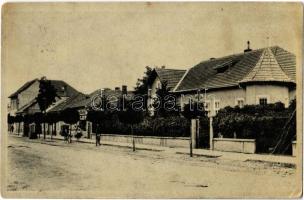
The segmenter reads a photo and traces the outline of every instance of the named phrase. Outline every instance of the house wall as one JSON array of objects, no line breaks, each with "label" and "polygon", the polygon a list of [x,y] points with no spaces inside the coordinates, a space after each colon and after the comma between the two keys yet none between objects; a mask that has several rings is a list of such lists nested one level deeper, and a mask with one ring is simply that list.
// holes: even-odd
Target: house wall
[{"label": "house wall", "polygon": [[290,101],[296,98],[296,89],[294,88],[290,88],[289,91],[289,101]]},{"label": "house wall", "polygon": [[[150,92],[152,93],[148,94],[149,96],[147,104],[149,106],[153,104],[153,98],[157,97],[156,96],[156,92],[161,85],[161,82],[159,77],[157,75],[156,77],[150,88]],[[151,107],[150,106],[149,110],[152,114],[153,112],[153,107]]]},{"label": "house wall", "polygon": [[267,97],[267,103],[275,103],[280,101],[280,102],[284,103],[286,107],[289,105],[289,90],[287,86],[275,85],[249,85],[251,86],[246,86],[246,104],[259,104],[259,97]]},{"label": "house wall", "polygon": [[156,96],[156,92],[159,87],[161,86],[161,82],[158,76],[157,75],[154,81],[151,86],[151,96],[154,97]]},{"label": "house wall", "polygon": [[25,90],[18,94],[18,100],[19,102],[18,109],[30,102],[32,100],[36,97],[37,97],[39,90],[39,82],[37,81],[35,82],[29,87]]},{"label": "house wall", "polygon": [[[232,89],[226,89],[215,91],[207,91],[206,94],[206,98],[207,102],[209,101],[213,101],[212,102],[213,107],[216,100],[217,101],[219,102],[219,109],[228,106],[232,106],[233,108],[236,104],[236,100],[239,98],[243,98],[245,103],[246,101],[246,90],[242,88],[234,88]],[[191,93],[193,94],[188,94],[180,95],[178,102],[182,104],[181,105],[187,104],[189,102],[189,98],[196,100],[198,99],[197,94],[198,93]],[[205,94],[202,90],[200,97],[200,98],[203,102],[205,98]]]},{"label": "house wall", "polygon": [[18,106],[18,99],[16,98],[11,98],[9,103],[8,110],[8,111],[11,116],[15,116]]}]

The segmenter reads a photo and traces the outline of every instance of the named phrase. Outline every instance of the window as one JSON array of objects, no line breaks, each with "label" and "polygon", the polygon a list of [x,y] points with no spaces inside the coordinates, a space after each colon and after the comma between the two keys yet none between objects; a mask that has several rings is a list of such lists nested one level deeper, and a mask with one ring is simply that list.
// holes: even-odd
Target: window
[{"label": "window", "polygon": [[219,101],[215,101],[215,110],[219,109],[220,105],[220,102]]},{"label": "window", "polygon": [[244,107],[244,98],[237,98],[236,101],[236,106],[240,106],[238,107],[242,108]]},{"label": "window", "polygon": [[216,115],[217,114],[220,108],[220,101],[219,100],[215,100],[214,106],[215,110]]},{"label": "window", "polygon": [[210,101],[207,101],[206,99],[205,105],[205,109],[206,111],[210,111]]},{"label": "window", "polygon": [[267,105],[267,98],[263,97],[261,98],[259,98],[259,104],[262,105]]}]

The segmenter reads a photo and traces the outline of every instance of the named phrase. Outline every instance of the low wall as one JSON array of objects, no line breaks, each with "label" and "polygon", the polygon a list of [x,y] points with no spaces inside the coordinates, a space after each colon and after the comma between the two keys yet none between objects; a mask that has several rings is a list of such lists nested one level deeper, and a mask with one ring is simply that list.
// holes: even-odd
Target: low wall
[{"label": "low wall", "polygon": [[214,150],[223,151],[235,152],[248,153],[255,153],[256,149],[256,146],[255,139],[243,139],[225,138],[214,138],[213,140],[213,144]]},{"label": "low wall", "polygon": [[[168,147],[184,147],[188,148],[189,146],[189,138],[181,137],[163,137],[145,136],[134,136],[135,138],[135,143],[138,144],[152,145]],[[101,136],[101,140],[104,141],[108,141],[126,143],[132,143],[132,136],[128,135],[120,135],[106,134],[102,134]]]}]

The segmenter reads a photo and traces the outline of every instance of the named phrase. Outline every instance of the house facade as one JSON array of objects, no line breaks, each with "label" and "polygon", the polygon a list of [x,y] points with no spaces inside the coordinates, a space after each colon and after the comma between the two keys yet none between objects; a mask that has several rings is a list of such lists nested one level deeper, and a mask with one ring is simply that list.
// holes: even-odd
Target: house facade
[{"label": "house facade", "polygon": [[[78,125],[81,128],[85,138],[90,138],[95,129],[96,125],[91,122],[87,120],[87,115],[89,110],[100,109],[98,105],[100,97],[105,97],[109,103],[110,103],[114,106],[117,105],[117,102],[122,95],[128,95],[129,97],[133,95],[133,91],[127,91],[127,86],[123,85],[121,88],[116,86],[114,90],[109,88],[99,89],[87,95],[80,93],[59,102],[55,104],[48,109],[47,108],[47,113],[56,112],[61,112],[66,109],[75,109],[79,112],[80,118]],[[59,133],[62,125],[67,125],[62,121],[60,121],[55,124],[55,129],[57,133]],[[72,132],[74,127],[71,127]]]},{"label": "house facade", "polygon": [[161,68],[154,68],[149,78],[148,85],[148,97],[147,102],[148,108],[151,114],[152,114],[154,110],[152,104],[153,106],[153,100],[156,96],[157,90],[163,88],[161,87],[166,86],[169,91],[172,92],[178,83],[186,72],[186,70],[172,69],[167,69],[165,67],[161,67]]},{"label": "house facade", "polygon": [[[10,101],[8,107],[8,112],[11,116],[15,116],[18,114],[28,114],[38,112],[40,111],[39,107],[36,101],[36,97],[38,96],[40,82],[39,84],[39,79],[36,79],[29,81],[26,83],[15,92],[9,96]],[[67,98],[76,94],[79,93],[78,91],[63,81],[59,80],[50,80],[51,84],[53,85],[56,90],[57,95],[58,97],[56,100]]]},{"label": "house facade", "polygon": [[[178,97],[178,102],[182,107],[189,102],[190,98],[195,101],[201,101],[206,103],[206,109],[217,111],[222,108],[229,106],[233,107],[236,106],[242,107],[246,105],[267,104],[271,103],[282,102],[287,108],[291,100],[295,99],[296,92],[296,68],[295,55],[277,46],[274,46],[255,50],[245,49],[243,53],[231,55],[219,58],[213,58],[202,62],[187,70],[182,76],[171,91]],[[160,82],[157,78],[152,77],[151,88]]]},{"label": "house facade", "polygon": [[[18,115],[23,116],[29,114],[33,114],[39,112],[41,112],[38,104],[36,99],[38,95],[39,91],[39,79],[34,79],[27,82],[22,86],[15,92],[9,96],[8,114],[11,116],[16,116]],[[79,93],[78,91],[65,82],[60,80],[50,80],[51,84],[53,85],[56,90],[57,95],[55,104],[59,101],[69,98],[69,97]],[[14,130],[18,133],[24,132],[25,124],[22,122],[18,123],[14,123]],[[27,135],[27,133],[24,134]]]}]

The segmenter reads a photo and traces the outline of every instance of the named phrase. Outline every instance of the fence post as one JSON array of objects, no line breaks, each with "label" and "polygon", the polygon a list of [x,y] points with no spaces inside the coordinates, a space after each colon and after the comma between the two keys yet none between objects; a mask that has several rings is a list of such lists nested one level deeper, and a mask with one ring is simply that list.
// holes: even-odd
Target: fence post
[{"label": "fence post", "polygon": [[212,126],[213,121],[213,117],[211,115],[210,118],[210,126],[209,124],[210,128],[209,133],[209,138],[210,150],[213,150],[213,124]]}]

